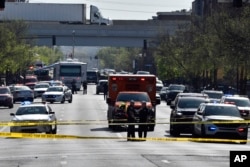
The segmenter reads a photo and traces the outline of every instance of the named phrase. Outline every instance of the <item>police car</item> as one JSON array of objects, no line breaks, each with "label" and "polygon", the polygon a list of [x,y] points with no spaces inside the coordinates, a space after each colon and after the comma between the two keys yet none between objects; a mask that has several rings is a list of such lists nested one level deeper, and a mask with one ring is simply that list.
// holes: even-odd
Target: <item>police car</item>
[{"label": "police car", "polygon": [[[12,115],[12,120],[10,120],[14,123],[21,123],[22,125],[15,126],[11,126],[10,128],[10,132],[24,132],[38,133],[42,133],[44,132],[48,134],[56,134],[57,130],[57,128],[56,121],[57,121],[56,117],[55,112],[53,112],[50,106],[45,103],[36,104],[32,104],[29,102],[23,102],[19,107],[16,112],[17,113],[10,113],[11,117]],[[37,125],[29,125],[29,123],[37,123]]]},{"label": "police car", "polygon": [[[239,139],[241,144],[245,144],[247,143],[248,135],[248,124],[242,121],[244,121],[244,120],[241,116],[237,106],[230,104],[208,103],[202,103],[197,110],[198,111],[194,114],[193,121],[194,122],[200,122],[193,125],[193,136],[210,137],[214,136],[229,139],[227,138],[234,139]],[[236,123],[232,122],[234,121],[239,121]]]},{"label": "police car", "polygon": [[242,117],[243,118],[247,120],[250,120],[250,101],[248,97],[237,95],[226,95],[222,97],[220,103],[229,104],[233,104],[237,106],[239,110]]}]

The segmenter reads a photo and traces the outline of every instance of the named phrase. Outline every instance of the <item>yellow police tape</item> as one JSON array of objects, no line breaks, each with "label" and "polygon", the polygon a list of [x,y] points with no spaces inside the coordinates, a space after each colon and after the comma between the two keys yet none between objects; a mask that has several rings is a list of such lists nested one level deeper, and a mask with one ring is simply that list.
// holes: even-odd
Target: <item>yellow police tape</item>
[{"label": "yellow police tape", "polygon": [[[0,137],[15,138],[21,138],[40,139],[112,139],[121,140],[128,139],[125,137],[104,137],[90,136],[86,136],[66,135],[52,134],[26,133],[16,133],[0,132]],[[209,138],[187,138],[183,137],[175,138],[162,138],[154,137],[151,137],[147,138],[128,138],[134,141],[148,140],[149,141],[171,141],[188,142],[186,141],[195,142],[223,142],[228,143],[235,142],[233,143],[249,142],[250,140],[231,139],[227,139]]]},{"label": "yellow police tape", "polygon": [[[51,122],[45,121],[34,122],[30,121],[20,122],[17,121],[13,122],[0,122],[0,126],[36,126],[41,125],[39,126],[46,125],[88,125],[100,125],[107,124],[107,120],[73,120],[71,121],[55,121]],[[225,124],[244,123],[249,124],[250,122],[250,120],[234,120],[232,121],[210,121],[204,122],[196,121],[192,121],[186,122],[188,121],[169,122],[151,122],[147,123],[148,125],[153,124]],[[110,125],[133,125],[146,124],[144,123],[128,123],[124,120],[110,120]]]}]

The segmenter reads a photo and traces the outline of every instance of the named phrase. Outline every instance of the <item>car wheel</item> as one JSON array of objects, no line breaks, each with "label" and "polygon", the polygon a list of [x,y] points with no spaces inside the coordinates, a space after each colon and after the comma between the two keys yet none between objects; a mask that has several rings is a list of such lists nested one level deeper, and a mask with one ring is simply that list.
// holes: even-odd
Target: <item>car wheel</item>
[{"label": "car wheel", "polygon": [[193,127],[192,136],[193,138],[197,138],[198,136],[194,128]]},{"label": "car wheel", "polygon": [[10,106],[9,104],[9,108],[13,108],[14,105],[12,103]]},{"label": "car wheel", "polygon": [[148,131],[154,131],[155,125],[149,125],[148,127]]},{"label": "car wheel", "polygon": [[68,101],[70,103],[72,103],[73,96],[72,98],[72,95]]},{"label": "car wheel", "polygon": [[61,103],[64,103],[65,101],[65,97],[63,97]]},{"label": "car wheel", "polygon": [[201,130],[201,137],[206,137],[205,127],[206,126],[202,125]]},{"label": "car wheel", "polygon": [[112,129],[113,131],[114,125],[110,125],[112,124],[109,120],[108,125],[109,129]]},{"label": "car wheel", "polygon": [[239,144],[247,144],[248,137],[246,136],[244,137],[239,138],[239,140],[243,140],[239,142],[241,143]]},{"label": "car wheel", "polygon": [[51,132],[51,134],[56,134],[57,132],[57,126],[55,126],[55,127]]},{"label": "car wheel", "polygon": [[170,124],[170,135],[176,137],[180,136],[180,132],[178,128],[177,128],[173,125]]}]

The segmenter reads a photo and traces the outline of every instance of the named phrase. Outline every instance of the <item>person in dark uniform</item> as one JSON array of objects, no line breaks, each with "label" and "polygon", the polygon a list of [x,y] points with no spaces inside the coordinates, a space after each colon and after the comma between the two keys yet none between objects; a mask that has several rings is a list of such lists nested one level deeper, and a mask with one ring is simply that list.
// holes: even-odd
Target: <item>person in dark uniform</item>
[{"label": "person in dark uniform", "polygon": [[108,90],[108,84],[106,82],[103,86],[103,87],[104,100],[106,100],[106,98]]},{"label": "person in dark uniform", "polygon": [[76,80],[74,78],[71,83],[72,90],[72,94],[76,94],[75,93],[77,94],[76,87]]},{"label": "person in dark uniform", "polygon": [[148,119],[150,112],[151,111],[147,108],[146,103],[145,101],[142,101],[142,106],[139,110],[139,121],[138,134],[139,138],[145,137],[144,138],[143,140],[145,141],[147,136],[148,127],[147,122],[148,124]]},{"label": "person in dark uniform", "polygon": [[127,114],[128,116],[127,120],[128,124],[127,133],[127,141],[131,141],[134,140],[135,136],[135,124],[134,126],[135,120],[135,114],[134,101],[132,100],[131,99],[130,104],[127,108]]},{"label": "person in dark uniform", "polygon": [[83,94],[87,94],[87,81],[84,81],[83,84]]}]

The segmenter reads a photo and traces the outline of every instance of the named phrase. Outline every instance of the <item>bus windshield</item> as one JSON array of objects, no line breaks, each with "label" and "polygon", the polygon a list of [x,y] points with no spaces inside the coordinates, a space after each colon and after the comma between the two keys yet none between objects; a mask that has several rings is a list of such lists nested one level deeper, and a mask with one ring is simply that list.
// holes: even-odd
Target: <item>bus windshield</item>
[{"label": "bus windshield", "polygon": [[80,65],[72,66],[73,65],[69,66],[61,65],[60,68],[60,76],[72,76],[70,77],[74,76],[77,77],[81,77],[81,67]]}]

